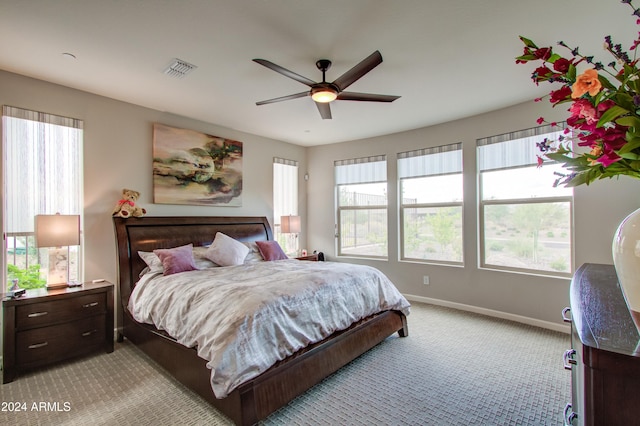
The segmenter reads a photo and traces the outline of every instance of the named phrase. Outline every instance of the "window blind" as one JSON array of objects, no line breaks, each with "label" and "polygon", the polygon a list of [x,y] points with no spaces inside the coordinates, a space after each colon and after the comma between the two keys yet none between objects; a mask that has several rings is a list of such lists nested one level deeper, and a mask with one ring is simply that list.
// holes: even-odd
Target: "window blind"
[{"label": "window blind", "polygon": [[386,182],[387,178],[386,163],[386,155],[379,155],[377,156],[366,157],[351,159],[334,161],[335,177],[335,181],[337,185],[348,184],[356,184],[369,183]]},{"label": "window blind", "polygon": [[422,177],[460,173],[462,172],[462,143],[456,143],[445,145],[404,152],[398,154],[398,175],[400,179],[405,178]]},{"label": "window blind", "polygon": [[3,106],[3,143],[5,232],[20,233],[34,232],[34,215],[39,214],[82,214],[82,161],[83,121],[65,117],[8,106]]},{"label": "window blind", "polygon": [[540,142],[546,138],[551,139],[556,139],[563,134],[566,127],[566,122],[561,122],[554,126],[546,125],[514,132],[478,139],[476,140],[478,159],[478,170],[483,171],[528,166],[537,164],[537,156],[541,154],[536,144]]},{"label": "window blind", "polygon": [[273,162],[273,166],[274,178],[273,182],[274,186],[273,190],[274,204],[274,225],[280,225],[280,216],[289,215],[298,215],[298,161],[274,157]]}]

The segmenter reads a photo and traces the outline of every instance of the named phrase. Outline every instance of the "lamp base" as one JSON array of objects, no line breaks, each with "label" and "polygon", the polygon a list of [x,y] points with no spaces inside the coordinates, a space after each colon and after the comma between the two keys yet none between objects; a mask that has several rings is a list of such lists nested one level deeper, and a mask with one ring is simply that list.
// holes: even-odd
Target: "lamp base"
[{"label": "lamp base", "polygon": [[69,285],[65,282],[60,282],[62,283],[50,283],[46,284],[46,288],[47,290],[63,288],[67,287]]},{"label": "lamp base", "polygon": [[78,287],[83,285],[83,283],[81,282],[71,281],[73,282],[66,282],[54,283],[46,284],[46,288],[49,290],[56,289],[71,287]]}]

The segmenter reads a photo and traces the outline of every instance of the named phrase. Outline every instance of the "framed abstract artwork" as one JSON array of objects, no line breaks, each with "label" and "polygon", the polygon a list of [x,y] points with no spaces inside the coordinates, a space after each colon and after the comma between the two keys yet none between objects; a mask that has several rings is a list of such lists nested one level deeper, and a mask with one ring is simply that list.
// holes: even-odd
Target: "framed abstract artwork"
[{"label": "framed abstract artwork", "polygon": [[157,123],[153,124],[153,184],[154,202],[161,204],[181,204],[215,206],[241,206],[243,146],[242,142],[223,138],[191,130],[172,127]]}]

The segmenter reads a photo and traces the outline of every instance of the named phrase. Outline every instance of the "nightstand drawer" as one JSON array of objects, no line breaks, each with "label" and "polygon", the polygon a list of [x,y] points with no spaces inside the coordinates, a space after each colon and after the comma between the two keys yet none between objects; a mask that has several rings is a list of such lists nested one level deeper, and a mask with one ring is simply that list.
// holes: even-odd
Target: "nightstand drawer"
[{"label": "nightstand drawer", "polygon": [[42,325],[48,325],[66,321],[70,321],[105,312],[106,310],[106,299],[104,293],[96,293],[72,298],[21,305],[16,307],[16,329],[22,330]]},{"label": "nightstand drawer", "polygon": [[18,332],[16,336],[16,353],[19,366],[33,366],[50,362],[65,358],[71,353],[76,355],[91,351],[104,344],[105,336],[105,315],[103,314],[62,324]]}]

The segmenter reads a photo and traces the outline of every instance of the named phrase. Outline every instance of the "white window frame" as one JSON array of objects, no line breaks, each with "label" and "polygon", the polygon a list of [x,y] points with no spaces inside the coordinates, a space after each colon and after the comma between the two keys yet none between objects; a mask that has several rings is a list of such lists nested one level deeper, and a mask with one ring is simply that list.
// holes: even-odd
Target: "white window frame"
[{"label": "white window frame", "polygon": [[[84,276],[83,253],[83,121],[76,119],[4,105],[2,121],[3,132],[3,231],[4,235],[3,282],[7,282],[7,270],[10,260],[9,245],[13,243],[13,261],[17,260],[14,252],[17,238],[26,238],[26,267],[30,265],[30,241],[34,241],[34,217],[39,214],[51,214],[76,215],[80,216],[80,245],[65,248],[68,263],[67,280],[82,282]],[[48,265],[48,248],[39,248],[35,255],[37,263],[41,265],[41,278],[46,279]]]},{"label": "white window frame", "polygon": [[[427,203],[407,203],[403,196],[403,182],[408,179],[424,177],[432,177],[459,174],[462,182],[463,169],[462,154],[462,143],[455,143],[440,146],[398,153],[397,159],[398,181],[399,186],[398,195],[400,212],[399,216],[400,250],[400,261],[406,261],[423,263],[453,265],[460,266],[464,265],[464,228],[462,228],[460,245],[461,261],[446,260],[431,258],[418,258],[406,256],[405,239],[405,218],[407,209],[433,208],[437,209],[451,207],[460,208],[462,226],[464,225],[463,206],[465,200]],[[462,187],[462,197],[464,197],[464,191]]]},{"label": "white window frame", "polygon": [[[387,163],[386,155],[373,156],[334,161],[335,187],[336,225],[336,250],[337,256],[359,258],[388,259],[388,230]],[[358,211],[367,211],[370,210],[384,212],[385,255],[365,254],[361,254],[350,252],[345,252],[345,248],[343,247],[341,231],[342,227],[341,218],[343,213],[348,212],[352,212],[356,216]],[[340,193],[342,186],[356,185],[359,184],[385,184],[384,203],[371,204],[365,205],[340,205]]]},{"label": "white window frame", "polygon": [[299,165],[298,161],[276,157],[273,157],[273,200],[274,222],[273,230],[274,238],[288,255],[297,255],[299,248],[299,239],[297,234],[286,234],[281,232],[281,217],[290,215],[293,216],[298,216],[298,196],[299,174]]},{"label": "white window frame", "polygon": [[[479,267],[485,269],[503,270],[511,272],[567,278],[571,277],[575,266],[574,253],[574,244],[573,191],[566,188],[558,188],[566,194],[557,196],[517,197],[485,200],[482,192],[483,186],[483,172],[502,171],[537,167],[537,158],[541,153],[536,145],[546,137],[554,138],[561,134],[566,127],[566,123],[562,122],[554,125],[545,125],[519,131],[478,139],[476,143],[478,169],[478,226],[479,240],[478,259]],[[532,204],[563,203],[568,203],[569,229],[570,259],[567,272],[559,272],[541,269],[508,266],[492,264],[487,262],[485,242],[486,233],[485,224],[485,210],[487,206]],[[505,146],[500,155],[490,155],[487,148],[494,144],[503,144],[513,142],[511,146]],[[559,164],[546,159],[541,167],[555,166]],[[548,182],[551,187],[553,182]]]}]

